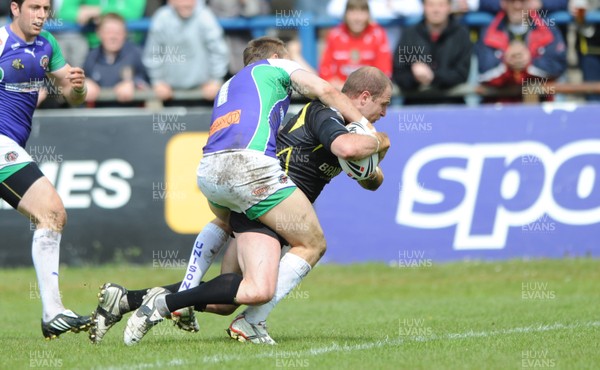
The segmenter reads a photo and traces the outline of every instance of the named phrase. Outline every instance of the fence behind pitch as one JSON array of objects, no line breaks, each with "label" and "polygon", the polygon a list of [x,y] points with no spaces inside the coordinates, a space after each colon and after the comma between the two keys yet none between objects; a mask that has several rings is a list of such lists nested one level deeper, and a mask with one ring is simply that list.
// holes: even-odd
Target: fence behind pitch
[{"label": "fence behind pitch", "polygon": [[[478,107],[427,107],[392,109],[376,126],[391,135],[392,147],[381,165],[385,174],[385,182],[377,192],[369,193],[341,174],[328,187],[315,205],[330,245],[324,260],[336,262],[384,261],[402,265],[423,265],[431,262],[471,258],[559,257],[567,255],[600,255],[597,237],[600,233],[600,127],[597,122],[600,106],[553,105],[547,106]],[[127,261],[159,264],[163,267],[183,267],[187,262],[195,235],[212,216],[196,185],[195,172],[207,134],[210,110],[166,109],[158,113],[141,110],[78,110],[42,112],[37,115],[27,149],[56,186],[66,206],[69,217],[62,244],[62,261],[73,264]],[[0,207],[0,266],[30,265],[30,247],[33,225],[3,203]]]}]

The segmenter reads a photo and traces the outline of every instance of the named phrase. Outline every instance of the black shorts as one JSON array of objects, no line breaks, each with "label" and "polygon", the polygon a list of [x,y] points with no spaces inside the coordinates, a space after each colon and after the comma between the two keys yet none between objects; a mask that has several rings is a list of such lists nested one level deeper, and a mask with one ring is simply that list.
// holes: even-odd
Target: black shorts
[{"label": "black shorts", "polygon": [[26,192],[33,184],[36,181],[44,175],[35,162],[31,162],[0,183],[0,198],[4,200],[8,203],[15,209],[17,209],[19,203]]},{"label": "black shorts", "polygon": [[261,233],[272,237],[278,240],[282,247],[289,244],[285,239],[280,236],[273,230],[259,221],[257,220],[252,220],[248,219],[246,215],[241,213],[234,212],[230,212],[230,217],[229,222],[232,229],[235,233],[252,232]]}]

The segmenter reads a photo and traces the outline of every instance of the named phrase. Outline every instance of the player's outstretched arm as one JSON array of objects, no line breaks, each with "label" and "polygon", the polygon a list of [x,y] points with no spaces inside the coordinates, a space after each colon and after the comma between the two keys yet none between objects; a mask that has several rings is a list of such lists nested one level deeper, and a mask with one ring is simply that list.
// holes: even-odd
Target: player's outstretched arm
[{"label": "player's outstretched arm", "polygon": [[294,89],[302,95],[312,99],[317,98],[324,104],[339,111],[347,121],[367,121],[353,104],[349,98],[343,94],[330,84],[316,75],[307,71],[299,69],[295,71],[290,75]]},{"label": "player's outstretched arm", "polygon": [[86,80],[84,70],[79,67],[71,67],[68,63],[64,67],[48,74],[49,78],[54,85],[59,87],[69,104],[74,105],[81,105],[85,100],[87,93]]}]

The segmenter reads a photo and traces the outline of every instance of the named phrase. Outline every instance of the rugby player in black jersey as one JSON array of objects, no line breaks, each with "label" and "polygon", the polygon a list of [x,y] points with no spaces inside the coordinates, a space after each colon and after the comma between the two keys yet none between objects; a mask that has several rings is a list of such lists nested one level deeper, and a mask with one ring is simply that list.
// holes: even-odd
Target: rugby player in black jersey
[{"label": "rugby player in black jersey", "polygon": [[[381,162],[390,145],[388,136],[381,132],[376,133],[377,146],[373,145],[373,136],[351,134],[344,126],[350,122],[345,122],[339,113],[317,101],[311,101],[280,130],[277,139],[277,154],[284,171],[304,193],[311,202],[315,201],[325,186],[342,171],[337,158],[349,160],[364,158],[374,153],[379,153]],[[231,323],[228,332],[232,338],[253,343],[276,344],[266,330],[266,318],[278,302],[297,286],[312,268],[301,256],[309,254],[316,262],[326,252],[322,250],[306,250],[296,254],[288,252],[281,258],[276,292],[269,302],[256,306],[250,306]],[[392,82],[379,69],[372,67],[362,67],[350,75],[342,90],[366,119],[373,123],[385,115],[392,95]],[[143,298],[147,290],[128,290],[116,284],[108,283],[101,288],[98,307],[93,316],[94,321],[90,335],[91,342],[98,343],[109,329],[126,313],[142,307],[153,310],[154,301],[148,302]],[[185,281],[162,287],[172,293],[180,309],[171,315],[181,329],[197,332],[198,326],[192,309],[226,315],[231,314],[238,306],[213,304],[200,296],[195,290],[209,287],[204,284],[181,292],[191,270],[187,271]],[[231,212],[230,226],[214,221],[209,225],[222,229],[223,234],[250,232],[260,233],[279,238],[276,232],[257,221],[251,221],[245,215]],[[225,236],[219,244],[195,256],[198,268],[193,271],[196,286],[222,246],[228,244]],[[232,242],[227,250],[222,263],[222,273],[241,273],[237,256],[236,243]],[[383,173],[379,166],[369,179],[357,181],[364,189],[375,190],[383,183]],[[284,220],[282,227],[302,227],[302,223],[295,220]]]},{"label": "rugby player in black jersey", "polygon": [[[280,130],[277,139],[277,153],[281,166],[313,204],[327,183],[342,171],[338,157],[346,160],[363,158],[374,153],[363,149],[368,146],[368,140],[363,135],[349,134],[342,116],[316,99],[309,103]],[[275,305],[297,286],[310,270],[310,267],[294,254],[288,252],[281,259],[276,291],[272,301],[258,306],[250,306],[233,320],[228,330],[231,338],[256,343],[276,344],[266,331],[266,319]],[[392,88],[390,80],[376,67],[363,67],[350,75],[342,90],[365,117],[373,123],[385,115],[391,98]],[[229,221],[235,232],[256,232],[265,233],[277,237],[276,232],[259,223],[250,220],[242,214],[232,214]],[[357,182],[364,188],[375,191],[383,181],[383,173],[378,166],[371,178]],[[222,271],[236,271],[235,248],[233,242],[225,256],[222,267]],[[235,306],[227,305],[209,305],[206,311],[224,314],[230,314],[235,310]],[[386,134],[376,150],[382,160],[390,144]],[[281,227],[302,227],[302,223],[295,220],[283,220]],[[319,253],[318,259],[326,252],[321,251],[309,251],[303,253]]]}]

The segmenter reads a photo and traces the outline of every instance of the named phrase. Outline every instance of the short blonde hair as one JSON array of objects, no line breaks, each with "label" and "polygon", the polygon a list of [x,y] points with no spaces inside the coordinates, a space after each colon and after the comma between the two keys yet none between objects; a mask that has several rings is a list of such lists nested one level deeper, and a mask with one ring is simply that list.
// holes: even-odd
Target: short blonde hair
[{"label": "short blonde hair", "polygon": [[392,82],[380,69],[370,66],[363,66],[350,74],[345,82],[341,91],[343,93],[351,99],[358,97],[362,92],[367,91],[371,94],[373,100],[374,100],[381,96],[386,90],[388,86],[392,89]]},{"label": "short blonde hair", "polygon": [[278,38],[265,36],[250,41],[243,52],[243,57],[244,65],[246,66],[252,63],[269,58],[274,54],[278,54],[281,58],[288,54],[287,50],[283,41]]}]

